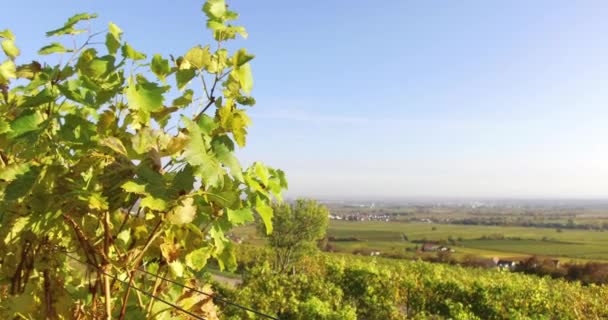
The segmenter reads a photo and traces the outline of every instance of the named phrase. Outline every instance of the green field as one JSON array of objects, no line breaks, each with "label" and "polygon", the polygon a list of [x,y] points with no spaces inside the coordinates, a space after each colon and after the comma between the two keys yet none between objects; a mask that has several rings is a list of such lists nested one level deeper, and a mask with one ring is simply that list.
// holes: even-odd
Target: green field
[{"label": "green field", "polygon": [[[452,246],[459,255],[468,254],[474,254],[487,257],[494,256],[504,257],[511,256],[543,255],[585,260],[608,260],[608,232],[580,230],[564,230],[559,233],[556,229],[542,228],[522,227],[462,225],[386,222],[370,222],[331,221],[327,235],[339,238],[356,237],[360,241],[340,241],[331,243],[339,251],[346,251],[364,248],[392,253],[404,252],[405,248],[417,246],[410,241],[423,240],[436,241],[451,239],[458,239],[456,246]],[[482,238],[498,237],[505,237],[505,240],[487,240]],[[403,234],[404,233],[409,241],[403,241]],[[512,240],[517,238],[522,240]]]},{"label": "green field", "polygon": [[[357,238],[358,241],[334,241],[330,242],[336,251],[350,253],[357,250],[377,251],[388,254],[398,254],[415,257],[415,248],[421,244],[412,241],[436,241],[452,239],[456,239],[456,244],[450,246],[456,250],[455,256],[475,255],[485,257],[526,257],[532,255],[537,255],[559,257],[566,261],[586,261],[591,260],[608,261],[608,232],[580,230],[563,230],[559,232],[555,229],[544,228],[497,226],[462,225],[394,222],[361,221],[341,221],[331,220],[329,226],[327,236],[338,238]],[[253,226],[236,228],[235,233],[241,236],[247,243],[261,244],[265,241],[257,235]],[[481,239],[502,236],[506,240]],[[404,241],[403,234],[410,241]]]}]

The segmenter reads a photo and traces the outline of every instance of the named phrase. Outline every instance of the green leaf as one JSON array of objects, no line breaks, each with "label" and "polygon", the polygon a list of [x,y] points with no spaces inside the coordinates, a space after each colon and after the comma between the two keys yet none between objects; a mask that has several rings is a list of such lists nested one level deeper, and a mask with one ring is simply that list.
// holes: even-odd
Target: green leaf
[{"label": "green leaf", "polygon": [[253,97],[247,96],[239,96],[235,98],[237,102],[238,103],[242,105],[251,106],[255,105],[256,101]]},{"label": "green leaf", "polygon": [[15,39],[15,37],[11,30],[7,29],[0,31],[0,38],[6,39],[14,41]]},{"label": "green leaf", "polygon": [[178,260],[176,260],[169,263],[169,267],[171,272],[175,277],[180,278],[183,276],[184,269],[183,264]]},{"label": "green leaf", "polygon": [[82,63],[77,65],[77,67],[81,73],[93,79],[99,78],[105,76],[114,70],[115,57],[109,56],[103,56],[105,57],[91,59],[90,61]]},{"label": "green leaf", "polygon": [[42,116],[38,113],[29,113],[20,116],[11,123],[11,128],[10,137],[17,137],[28,132],[35,131],[39,129],[39,124],[43,122]]},{"label": "green leaf", "polygon": [[232,151],[220,140],[216,138],[212,144],[213,150],[216,155],[218,160],[223,164],[228,167],[233,178],[239,182],[243,182],[242,168],[238,160],[234,155]]},{"label": "green leaf", "polygon": [[41,66],[39,62],[33,61],[32,63],[28,64],[21,65],[17,67],[16,74],[17,78],[20,78],[32,80],[41,70]]},{"label": "green leaf", "polygon": [[185,258],[187,266],[195,271],[199,271],[203,269],[211,255],[210,249],[206,248],[199,248],[187,254]]},{"label": "green leaf", "polygon": [[105,43],[109,53],[114,56],[118,50],[121,46],[121,38],[122,30],[117,26],[111,22],[109,24],[109,31],[106,35],[106,43]]},{"label": "green leaf", "polygon": [[195,174],[201,178],[206,185],[217,186],[223,181],[223,171],[217,159],[208,149],[207,145],[203,139],[201,130],[194,122],[189,119],[182,117],[188,131],[189,140],[184,151],[184,157],[189,164],[192,165],[195,170]]},{"label": "green leaf", "polygon": [[211,55],[209,51],[209,47],[196,46],[192,48],[188,51],[184,57],[184,59],[188,62],[193,66],[199,70],[206,67],[210,63],[211,59]]},{"label": "green leaf", "polygon": [[195,70],[189,69],[185,69],[183,70],[177,70],[176,75],[176,81],[178,89],[181,90],[193,79],[195,75],[196,75]]},{"label": "green leaf", "polygon": [[246,129],[251,122],[250,118],[242,110],[238,110],[231,116],[231,129],[235,140],[240,147],[244,147],[246,143],[246,137],[247,131]]},{"label": "green leaf", "polygon": [[196,208],[193,204],[193,198],[185,198],[181,203],[181,204],[174,209],[169,216],[169,220],[172,224],[181,225],[189,223],[193,221],[196,214]]},{"label": "green leaf", "polygon": [[107,210],[108,208],[108,203],[106,198],[104,197],[99,193],[96,192],[89,195],[88,202],[89,208],[95,210]]},{"label": "green leaf", "polygon": [[258,196],[256,196],[255,207],[256,210],[259,215],[264,223],[266,230],[266,234],[271,234],[273,229],[272,221],[273,213],[273,209],[264,201]]},{"label": "green leaf", "polygon": [[220,270],[225,270],[234,271],[238,265],[237,266],[236,257],[231,243],[227,243],[226,248],[219,253],[220,254],[216,256]]},{"label": "green leaf", "polygon": [[268,185],[269,174],[268,169],[260,162],[255,162],[253,166],[254,170],[255,173],[257,177],[264,185]]},{"label": "green leaf", "polygon": [[185,90],[183,94],[179,97],[173,100],[172,105],[177,107],[181,107],[190,105],[192,103],[193,97],[193,90],[189,89]]},{"label": "green leaf", "polygon": [[4,200],[10,201],[18,199],[28,194],[34,185],[40,173],[40,168],[34,167],[28,171],[23,174],[19,175],[10,183],[6,186],[5,191]]},{"label": "green leaf", "polygon": [[146,127],[139,131],[134,135],[133,135],[131,140],[133,149],[137,154],[143,154],[149,151],[155,147],[156,143],[155,138],[153,134],[153,131]]},{"label": "green leaf", "polygon": [[253,222],[254,220],[253,213],[251,209],[249,208],[242,208],[244,209],[235,210],[227,209],[227,213],[228,219],[232,224],[237,225],[241,225],[249,222]]},{"label": "green leaf", "polygon": [[156,53],[153,57],[151,64],[151,69],[154,74],[160,79],[163,81],[165,80],[165,76],[169,73],[171,69],[168,60],[162,58],[162,56]]},{"label": "green leaf", "polygon": [[68,19],[65,25],[74,25],[79,22],[81,21],[94,19],[97,18],[97,14],[79,13],[81,14],[76,14]]},{"label": "green leaf", "polygon": [[2,48],[6,55],[12,59],[15,59],[20,53],[19,49],[16,47],[13,40],[3,40],[1,44]]},{"label": "green leaf", "polygon": [[241,66],[235,69],[235,71],[238,76],[237,77],[239,82],[242,89],[246,94],[250,93],[253,87],[253,77],[251,71],[250,64],[246,63]]},{"label": "green leaf", "polygon": [[55,42],[52,43],[42,48],[38,51],[38,54],[43,55],[48,55],[54,53],[60,53],[71,52],[71,50],[66,49],[62,44]]},{"label": "green leaf", "polygon": [[239,49],[234,55],[232,60],[233,62],[233,66],[237,68],[240,67],[254,58],[255,56],[247,53],[246,49]]},{"label": "green leaf", "polygon": [[203,10],[210,19],[217,18],[222,18],[226,12],[226,5],[224,0],[207,0],[203,7]]},{"label": "green leaf", "polygon": [[130,243],[131,239],[131,230],[127,229],[125,229],[118,234],[117,237],[118,240],[122,241],[123,246],[125,247]]},{"label": "green leaf", "polygon": [[288,183],[284,171],[283,171],[279,169],[275,170],[276,175],[280,182],[280,186],[285,189],[289,188],[288,187]]},{"label": "green leaf", "polygon": [[128,82],[128,86],[125,90],[126,97],[128,101],[130,110],[139,110],[148,113],[161,111],[163,106],[163,94],[167,89],[164,87],[160,87],[155,83],[148,82],[135,84],[131,77]]},{"label": "green leaf", "polygon": [[121,140],[115,137],[106,137],[100,141],[100,145],[101,144],[110,148],[116,152],[125,156],[128,156],[127,151]]},{"label": "green leaf", "polygon": [[146,55],[133,49],[128,43],[125,43],[122,47],[122,54],[124,58],[131,59],[135,61],[139,60],[143,60],[146,59]]},{"label": "green leaf", "polygon": [[0,181],[13,181],[17,176],[25,174],[26,172],[30,170],[30,165],[26,163],[22,163],[18,164],[17,163],[13,163],[3,168],[0,172]]},{"label": "green leaf", "polygon": [[109,22],[109,33],[114,36],[119,41],[123,32],[117,25],[111,22]]},{"label": "green leaf", "polygon": [[146,186],[144,185],[139,184],[133,181],[129,181],[124,183],[121,187],[123,189],[127,192],[131,193],[142,194],[146,194]]},{"label": "green leaf", "polygon": [[11,130],[9,122],[3,118],[0,118],[0,135],[8,132]]},{"label": "green leaf", "polygon": [[120,47],[120,41],[115,38],[114,36],[109,33],[107,34],[106,35],[106,42],[105,40],[106,47],[111,55],[115,55]]},{"label": "green leaf", "polygon": [[14,62],[10,60],[7,60],[0,64],[0,84],[5,84],[9,82],[9,79],[13,79],[16,78],[16,67]]},{"label": "green leaf", "polygon": [[166,203],[163,199],[152,197],[154,196],[147,196],[142,199],[140,203],[140,207],[147,208],[152,209],[150,210],[162,211],[166,210]]}]

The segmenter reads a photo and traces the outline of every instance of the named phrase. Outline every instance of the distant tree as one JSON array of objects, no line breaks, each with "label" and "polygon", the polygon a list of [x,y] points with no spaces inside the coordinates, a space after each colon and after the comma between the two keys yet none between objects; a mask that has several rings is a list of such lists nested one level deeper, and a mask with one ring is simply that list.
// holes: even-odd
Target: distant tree
[{"label": "distant tree", "polygon": [[[292,205],[285,203],[275,205],[274,210],[273,227],[273,231],[268,237],[269,245],[275,250],[276,256],[275,268],[282,273],[286,271],[291,264],[305,253],[313,251],[317,249],[317,241],[325,236],[328,223],[328,210],[325,206],[319,205],[316,201],[312,200],[299,199]],[[258,231],[263,234],[266,234],[265,225],[261,223],[258,226]]]}]

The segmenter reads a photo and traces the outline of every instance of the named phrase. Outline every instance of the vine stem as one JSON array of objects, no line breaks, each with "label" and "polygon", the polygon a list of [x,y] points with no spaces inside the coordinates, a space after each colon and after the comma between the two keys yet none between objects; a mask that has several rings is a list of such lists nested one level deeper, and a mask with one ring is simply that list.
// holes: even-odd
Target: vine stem
[{"label": "vine stem", "polygon": [[158,235],[159,233],[158,231],[164,219],[161,218],[148,238],[144,247],[141,252],[134,261],[133,267],[129,274],[129,280],[127,288],[123,297],[121,310],[119,318],[120,320],[124,320],[126,314],[126,310],[128,298],[130,294],[131,288],[132,287],[135,275],[135,271],[138,267],[142,260],[145,253],[151,244]]},{"label": "vine stem", "polygon": [[104,252],[106,259],[105,263],[103,267],[105,275],[104,276],[105,281],[104,282],[105,304],[107,320],[111,320],[112,303],[111,302],[111,291],[110,278],[108,275],[110,272],[111,266],[109,262],[109,250],[111,238],[111,234],[109,228],[109,212],[105,212],[104,215],[103,222],[105,234],[104,239]]},{"label": "vine stem", "polygon": [[112,307],[111,305],[110,284],[109,270],[107,270],[109,266],[109,264],[103,267],[105,275],[104,276],[104,286],[105,300],[106,318],[107,320],[111,320],[112,319],[111,315]]}]

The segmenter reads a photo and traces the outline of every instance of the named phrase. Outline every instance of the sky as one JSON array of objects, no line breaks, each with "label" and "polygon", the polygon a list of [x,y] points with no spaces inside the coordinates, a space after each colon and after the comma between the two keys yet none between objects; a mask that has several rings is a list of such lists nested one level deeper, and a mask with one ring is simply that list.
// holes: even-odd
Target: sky
[{"label": "sky", "polygon": [[[253,122],[246,147],[238,152],[244,164],[257,160],[286,171],[290,185],[288,195],[328,199],[351,198],[469,197],[476,198],[608,198],[608,18],[608,1],[515,0],[511,1],[413,1],[397,0],[375,1],[325,1],[228,0],[231,9],[238,11],[250,37],[235,44],[257,55],[252,64],[255,81],[253,95],[259,103],[249,111]],[[126,40],[143,53],[182,54],[197,43],[210,43],[199,1],[115,1],[43,1],[21,0],[3,4],[0,29],[11,27],[23,52],[32,52],[49,43],[43,32],[59,27],[67,17],[79,12],[94,12],[100,15],[92,27],[102,31],[109,20],[123,28]],[[25,54],[22,63],[35,57]]]}]

